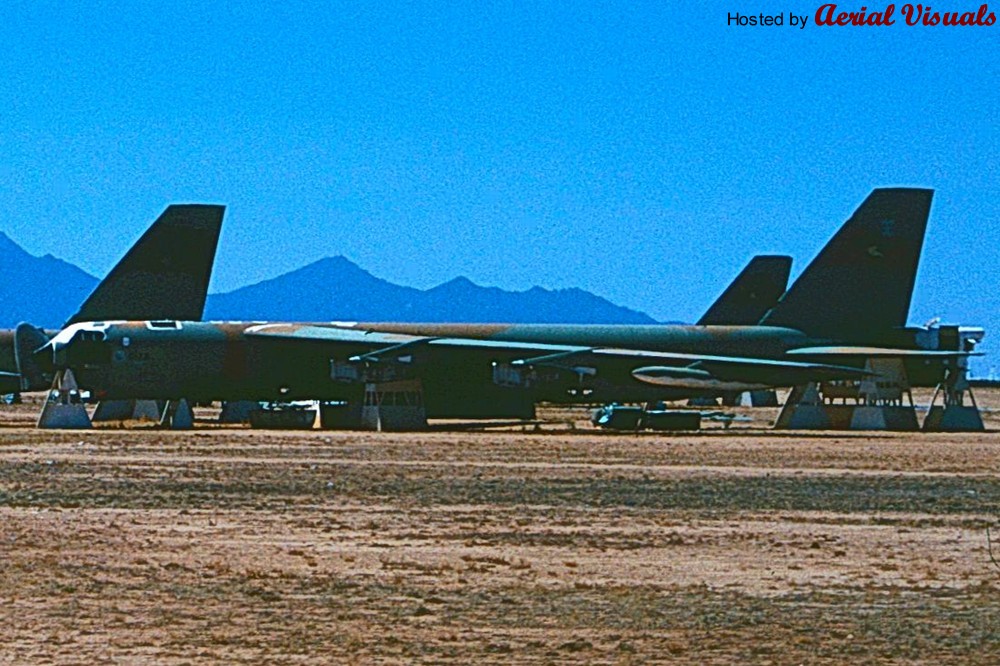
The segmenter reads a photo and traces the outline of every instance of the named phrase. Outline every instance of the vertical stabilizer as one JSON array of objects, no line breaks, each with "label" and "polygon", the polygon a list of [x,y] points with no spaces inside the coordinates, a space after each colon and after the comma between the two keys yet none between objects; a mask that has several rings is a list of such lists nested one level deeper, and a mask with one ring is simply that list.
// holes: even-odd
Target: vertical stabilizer
[{"label": "vertical stabilizer", "polygon": [[696,325],[756,325],[761,319],[777,302],[786,289],[792,261],[792,257],[760,255],[754,257],[744,269],[698,321]]},{"label": "vertical stabilizer", "polygon": [[173,319],[198,321],[202,316],[225,207],[217,205],[186,204],[169,206],[97,287],[67,324],[83,321]]},{"label": "vertical stabilizer", "polygon": [[905,188],[876,188],[821,251],[774,307],[761,321],[761,325],[782,326],[797,329],[815,338],[876,342],[887,333],[906,324],[933,193],[930,189]]}]

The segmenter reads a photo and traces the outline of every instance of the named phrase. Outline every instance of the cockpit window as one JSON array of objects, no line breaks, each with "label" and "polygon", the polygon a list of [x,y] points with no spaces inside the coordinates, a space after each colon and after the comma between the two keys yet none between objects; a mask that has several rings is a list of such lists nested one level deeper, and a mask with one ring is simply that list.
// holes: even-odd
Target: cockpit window
[{"label": "cockpit window", "polygon": [[173,320],[152,320],[146,322],[147,329],[156,330],[180,330],[182,326],[181,322]]}]

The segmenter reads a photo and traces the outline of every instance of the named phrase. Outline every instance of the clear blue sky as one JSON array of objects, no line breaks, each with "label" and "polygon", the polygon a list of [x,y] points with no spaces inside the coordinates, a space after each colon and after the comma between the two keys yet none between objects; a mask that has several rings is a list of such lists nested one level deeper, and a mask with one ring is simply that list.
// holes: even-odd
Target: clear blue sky
[{"label": "clear blue sky", "polygon": [[[874,186],[917,185],[937,190],[911,319],[918,324],[933,316],[1000,329],[997,265],[1000,253],[1000,23],[988,28],[826,28],[810,25],[820,2],[761,0],[755,3],[606,2],[342,3],[71,3],[35,0],[3,4],[0,69],[0,228],[34,254],[52,253],[101,276],[168,202],[211,201],[229,205],[213,287],[216,292],[268,278],[325,256],[344,254],[379,277],[425,288],[459,275],[508,289],[578,286],[663,319],[694,320],[754,253],[790,252],[801,269]],[[809,14],[807,29],[726,27],[728,12]],[[977,8],[979,3],[951,2],[940,9]]]}]

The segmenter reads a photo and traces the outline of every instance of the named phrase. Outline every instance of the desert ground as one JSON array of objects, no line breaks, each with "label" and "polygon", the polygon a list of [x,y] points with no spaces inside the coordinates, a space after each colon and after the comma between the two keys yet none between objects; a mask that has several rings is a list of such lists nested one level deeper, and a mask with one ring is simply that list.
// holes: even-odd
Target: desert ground
[{"label": "desert ground", "polygon": [[878,664],[1000,664],[1000,568],[990,557],[1000,553],[1000,389],[979,392],[988,431],[974,434],[773,432],[766,429],[776,410],[740,408],[749,419],[688,434],[602,432],[589,427],[583,409],[543,408],[538,423],[477,428],[446,422],[425,433],[269,432],[215,425],[204,408],[194,430],[174,433],[145,424],[109,425],[90,431],[39,431],[32,428],[38,398],[0,409],[0,659],[5,663],[479,663]]}]

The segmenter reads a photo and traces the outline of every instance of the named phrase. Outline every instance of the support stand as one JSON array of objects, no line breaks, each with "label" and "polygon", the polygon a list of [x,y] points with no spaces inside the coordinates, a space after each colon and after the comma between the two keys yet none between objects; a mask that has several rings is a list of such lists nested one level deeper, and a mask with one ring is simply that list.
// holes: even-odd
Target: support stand
[{"label": "support stand", "polygon": [[91,418],[93,422],[140,420],[159,421],[161,417],[161,411],[155,400],[137,400],[103,400],[99,402]]},{"label": "support stand", "polygon": [[775,407],[779,406],[775,390],[765,389],[762,390],[746,391],[738,393],[728,394],[723,396],[722,401],[723,406],[736,407]]},{"label": "support stand", "polygon": [[773,427],[777,429],[796,429],[823,430],[838,429],[833,427],[832,408],[838,406],[825,404],[819,392],[819,385],[814,382],[793,387],[783,406]]},{"label": "support stand", "polygon": [[[855,407],[849,429],[860,430],[916,431],[919,429],[908,380],[901,360],[872,358],[866,364],[866,370],[872,373],[861,381],[859,388],[859,399],[861,404]],[[904,406],[904,396],[909,404]]]},{"label": "support stand", "polygon": [[[945,378],[936,388],[922,429],[926,432],[984,432],[985,427],[966,376],[965,368],[960,368],[953,372],[949,370]],[[942,395],[943,405],[936,404],[939,395]],[[971,405],[965,405],[965,395],[968,395]]]},{"label": "support stand", "polygon": [[58,372],[55,377],[51,388],[39,416],[37,427],[43,429],[89,429],[93,427],[85,407],[80,401],[79,389],[72,371],[67,369]]},{"label": "support stand", "polygon": [[183,398],[179,400],[171,400],[167,402],[160,418],[160,426],[175,430],[185,430],[193,428],[193,413],[187,400]]},{"label": "support stand", "polygon": [[427,429],[426,412],[424,405],[421,380],[404,380],[377,383],[367,383],[361,413],[361,428],[365,430],[384,431],[415,431]]},{"label": "support stand", "polygon": [[[840,383],[820,384],[814,383],[793,387],[774,425],[774,429],[918,431],[914,405],[902,361],[898,359],[869,358],[865,368],[871,374],[857,385]],[[904,396],[909,404],[904,404]],[[834,404],[839,399],[841,404]]]}]

